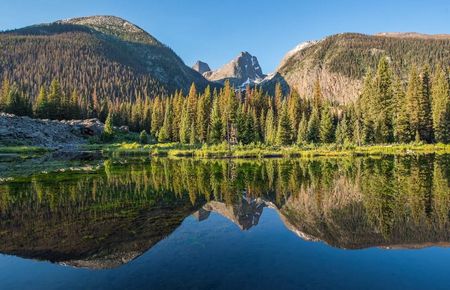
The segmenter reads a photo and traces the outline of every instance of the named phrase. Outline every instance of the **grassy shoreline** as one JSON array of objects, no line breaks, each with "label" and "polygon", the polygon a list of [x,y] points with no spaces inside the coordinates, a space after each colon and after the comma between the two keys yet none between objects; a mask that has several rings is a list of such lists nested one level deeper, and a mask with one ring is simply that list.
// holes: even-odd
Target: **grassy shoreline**
[{"label": "grassy shoreline", "polygon": [[334,145],[310,146],[278,146],[256,145],[236,145],[229,148],[226,144],[212,145],[185,145],[177,143],[168,143],[143,145],[138,143],[124,143],[106,144],[93,144],[85,146],[86,149],[93,150],[101,150],[106,153],[119,154],[144,154],[154,156],[183,157],[212,158],[277,158],[300,157],[329,156],[354,156],[387,155],[424,154],[430,153],[443,154],[450,154],[450,144],[394,144],[346,147],[341,147]]},{"label": "grassy shoreline", "polygon": [[[141,155],[176,157],[217,158],[283,158],[304,157],[327,156],[331,157],[348,156],[394,155],[421,154],[428,154],[432,153],[441,154],[450,154],[450,144],[392,144],[342,147],[334,144],[317,146],[312,145],[304,146],[271,146],[258,144],[254,145],[236,145],[229,148],[226,144],[210,145],[188,145],[177,143],[163,143],[142,145],[136,142],[121,142],[123,143],[99,144],[87,144],[79,147],[80,150],[96,150],[104,152],[106,154]],[[47,148],[31,146],[0,146],[0,155],[17,155],[23,158],[28,158],[41,155],[53,151]]]}]

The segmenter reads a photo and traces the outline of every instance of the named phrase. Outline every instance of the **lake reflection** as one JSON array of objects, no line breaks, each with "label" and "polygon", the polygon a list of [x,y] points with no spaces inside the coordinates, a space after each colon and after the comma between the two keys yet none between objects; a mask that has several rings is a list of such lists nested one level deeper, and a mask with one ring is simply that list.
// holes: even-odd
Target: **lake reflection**
[{"label": "lake reflection", "polygon": [[[301,160],[297,159],[251,160],[205,160],[156,158],[149,160],[106,160],[102,169],[89,173],[58,173],[44,174],[0,184],[0,252],[29,259],[44,260],[73,267],[93,269],[127,269],[145,262],[147,266],[174,259],[169,269],[157,267],[154,288],[177,288],[182,285],[171,284],[168,272],[178,273],[181,282],[187,270],[181,266],[186,257],[170,255],[174,253],[190,253],[200,244],[206,254],[214,250],[215,260],[208,260],[208,267],[239,269],[245,263],[237,260],[230,262],[226,257],[234,256],[218,245],[213,250],[208,246],[214,243],[232,243],[236,234],[240,237],[237,249],[250,247],[254,242],[261,259],[255,267],[260,268],[271,267],[272,248],[283,248],[277,259],[283,259],[294,278],[297,261],[290,261],[288,256],[302,255],[306,244],[294,244],[293,237],[299,241],[313,241],[314,247],[327,245],[328,250],[377,248],[388,249],[419,249],[433,246],[446,247],[450,245],[450,155],[421,155],[392,157]],[[228,288],[229,284],[207,284],[214,282],[206,279],[193,283],[190,288]],[[283,288],[296,288],[309,284],[292,278]],[[14,257],[4,256],[0,260],[0,269],[8,269],[7,262]],[[337,254],[321,253],[321,259],[332,259]],[[88,279],[79,287],[90,288],[95,284]],[[10,277],[5,280],[20,288],[20,283]],[[413,279],[410,286],[422,285]],[[103,288],[116,288],[106,282]],[[326,268],[324,261],[316,267]],[[268,283],[259,288],[270,287]],[[53,288],[51,283],[44,288]]]}]

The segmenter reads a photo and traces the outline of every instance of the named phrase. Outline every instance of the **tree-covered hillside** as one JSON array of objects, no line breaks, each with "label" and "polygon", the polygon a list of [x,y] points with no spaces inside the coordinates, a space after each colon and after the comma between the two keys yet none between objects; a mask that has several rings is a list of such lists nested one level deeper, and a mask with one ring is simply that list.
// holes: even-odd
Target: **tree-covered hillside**
[{"label": "tree-covered hillside", "polygon": [[312,93],[316,79],[319,79],[325,98],[336,102],[343,103],[356,100],[362,89],[363,78],[369,70],[375,70],[378,62],[383,57],[387,57],[392,69],[403,81],[407,81],[409,70],[413,64],[419,67],[427,64],[432,72],[439,65],[447,67],[450,63],[450,35],[424,35],[416,34],[368,35],[352,33],[344,33],[330,36],[296,51],[288,53],[278,69],[278,75],[265,86],[273,87],[276,82],[284,83],[292,89],[296,90],[302,95],[308,96]]},{"label": "tree-covered hillside", "polygon": [[53,79],[58,80],[64,93],[76,90],[82,95],[90,98],[131,100],[141,97],[159,95],[172,92],[178,89],[187,91],[193,82],[203,89],[208,83],[201,75],[185,65],[181,59],[169,48],[162,44],[146,32],[126,21],[115,17],[98,16],[71,20],[49,24],[38,25],[0,33],[0,75],[2,79],[7,78],[12,82],[20,82],[22,91],[27,95],[38,96],[40,86],[48,86]]}]

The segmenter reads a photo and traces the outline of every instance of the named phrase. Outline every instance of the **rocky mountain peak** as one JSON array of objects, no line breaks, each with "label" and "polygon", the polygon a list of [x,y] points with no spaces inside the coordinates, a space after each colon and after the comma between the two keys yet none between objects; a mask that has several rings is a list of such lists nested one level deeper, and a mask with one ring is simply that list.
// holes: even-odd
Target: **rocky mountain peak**
[{"label": "rocky mountain peak", "polygon": [[203,74],[207,72],[211,71],[211,70],[208,64],[199,60],[193,65],[192,69],[193,69],[201,74]]},{"label": "rocky mountain peak", "polygon": [[227,80],[229,80],[231,84],[237,87],[244,86],[248,84],[252,84],[259,83],[266,77],[263,73],[258,61],[257,57],[252,55],[246,51],[242,51],[238,56],[231,61],[220,68],[214,71],[204,73],[204,76],[208,79],[216,82],[223,83]]}]

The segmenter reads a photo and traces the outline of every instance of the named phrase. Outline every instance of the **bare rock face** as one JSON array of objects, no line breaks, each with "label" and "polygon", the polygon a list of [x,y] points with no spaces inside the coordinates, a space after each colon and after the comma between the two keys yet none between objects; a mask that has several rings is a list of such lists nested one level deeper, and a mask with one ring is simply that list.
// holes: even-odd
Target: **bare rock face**
[{"label": "bare rock face", "polygon": [[21,117],[10,114],[0,113],[0,145],[27,145],[54,148],[77,146],[86,142],[87,137],[101,135],[105,125],[96,119],[59,121],[44,119],[34,119],[27,117]]},{"label": "bare rock face", "polygon": [[193,69],[201,74],[203,74],[207,72],[211,71],[211,70],[208,64],[204,62],[200,61],[198,61],[193,65],[192,69]]},{"label": "bare rock face", "polygon": [[261,82],[266,77],[263,73],[258,61],[256,57],[247,52],[241,52],[237,57],[217,70],[213,71],[205,72],[204,77],[211,81],[217,82],[222,84],[227,80],[236,87],[240,87],[244,86],[248,84],[257,84]]}]

